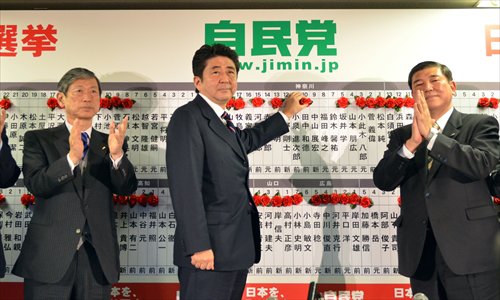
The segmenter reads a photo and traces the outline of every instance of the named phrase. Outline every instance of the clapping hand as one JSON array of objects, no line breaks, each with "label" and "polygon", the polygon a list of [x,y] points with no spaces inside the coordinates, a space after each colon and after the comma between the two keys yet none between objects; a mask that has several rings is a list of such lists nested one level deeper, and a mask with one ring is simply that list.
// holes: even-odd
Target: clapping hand
[{"label": "clapping hand", "polygon": [[112,121],[111,122],[109,130],[108,145],[112,159],[117,159],[119,158],[124,154],[122,149],[126,135],[127,126],[128,122],[128,116],[126,116],[121,123],[117,125]]}]

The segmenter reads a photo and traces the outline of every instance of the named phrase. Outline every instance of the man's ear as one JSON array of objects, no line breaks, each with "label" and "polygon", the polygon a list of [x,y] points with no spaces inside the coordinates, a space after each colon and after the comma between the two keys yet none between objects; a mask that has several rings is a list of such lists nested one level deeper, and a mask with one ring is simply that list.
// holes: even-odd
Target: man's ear
[{"label": "man's ear", "polygon": [[65,107],[64,103],[65,101],[65,97],[64,93],[60,92],[58,92],[56,96],[56,98],[58,102],[59,107],[63,108]]},{"label": "man's ear", "polygon": [[199,85],[201,85],[202,81],[202,79],[198,76],[194,76],[193,81],[194,84],[197,89],[199,90]]}]

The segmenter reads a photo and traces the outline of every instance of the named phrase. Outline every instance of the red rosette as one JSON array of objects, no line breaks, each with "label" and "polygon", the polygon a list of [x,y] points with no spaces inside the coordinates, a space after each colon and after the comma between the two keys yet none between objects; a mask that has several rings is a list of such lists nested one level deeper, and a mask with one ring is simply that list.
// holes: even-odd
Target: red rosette
[{"label": "red rosette", "polygon": [[273,109],[275,109],[281,107],[283,104],[283,99],[278,97],[275,97],[270,100],[270,103]]},{"label": "red rosette", "polygon": [[153,193],[152,193],[147,197],[147,201],[150,206],[156,207],[158,205],[159,201],[159,197]]},{"label": "red rosette", "polygon": [[261,205],[264,206],[269,206],[271,202],[271,198],[266,194],[263,194],[261,197]]},{"label": "red rosette", "polygon": [[297,205],[301,203],[303,201],[303,197],[302,193],[297,193],[293,195],[292,194],[293,205]]},{"label": "red rosette", "polygon": [[300,105],[307,105],[309,107],[313,102],[310,98],[306,97],[304,97],[300,99],[299,102]]},{"label": "red rosette", "polygon": [[58,101],[55,97],[52,97],[48,98],[47,102],[47,106],[52,110],[54,110],[56,108],[60,108]]},{"label": "red rosette", "polygon": [[336,106],[339,108],[346,108],[349,104],[350,106],[350,104],[349,100],[345,97],[340,97],[336,102]]},{"label": "red rosette", "polygon": [[244,108],[245,106],[245,100],[244,102],[243,98],[240,97],[236,99],[235,98],[233,106],[235,110],[239,110]]},{"label": "red rosette", "polygon": [[263,98],[259,97],[255,97],[250,100],[250,101],[254,108],[255,107],[261,107],[265,102],[265,100]]},{"label": "red rosette", "polygon": [[128,109],[132,108],[135,102],[133,99],[129,98],[124,98],[123,100],[122,98],[121,105],[122,107]]}]

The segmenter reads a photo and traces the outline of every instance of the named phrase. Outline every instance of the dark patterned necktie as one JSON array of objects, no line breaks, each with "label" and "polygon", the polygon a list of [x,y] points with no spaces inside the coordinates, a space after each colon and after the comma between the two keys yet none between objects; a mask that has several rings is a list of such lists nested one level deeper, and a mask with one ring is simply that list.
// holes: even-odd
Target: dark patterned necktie
[{"label": "dark patterned necktie", "polygon": [[81,138],[83,143],[84,148],[83,153],[82,160],[84,160],[87,153],[89,149],[89,136],[86,132],[82,132],[81,134]]},{"label": "dark patterned necktie", "polygon": [[222,118],[226,121],[226,125],[229,130],[233,133],[236,133],[236,127],[232,121],[232,118],[225,110],[223,114],[222,113]]}]

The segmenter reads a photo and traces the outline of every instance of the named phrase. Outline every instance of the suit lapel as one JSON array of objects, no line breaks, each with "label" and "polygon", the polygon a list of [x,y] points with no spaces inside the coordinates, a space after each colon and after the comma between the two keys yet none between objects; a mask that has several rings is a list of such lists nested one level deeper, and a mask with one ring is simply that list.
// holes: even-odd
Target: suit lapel
[{"label": "suit lapel", "polygon": [[[61,157],[65,157],[69,151],[69,136],[70,134],[65,124],[63,124],[55,128],[53,132],[53,136],[50,138],[54,141],[54,145],[58,152]],[[76,166],[73,171],[74,177],[72,183],[77,194],[81,200],[83,196],[83,182],[82,173],[79,166]]]},{"label": "suit lapel", "polygon": [[[454,109],[445,127],[442,132],[442,134],[450,138],[455,139],[459,132],[462,125],[462,118],[461,113]],[[430,179],[434,177],[440,168],[442,164],[437,160],[434,160],[431,168],[429,171],[428,178]]]},{"label": "suit lapel", "polygon": [[107,141],[107,136],[99,131],[92,129],[92,133],[91,135],[89,147],[89,151],[87,155],[87,165],[88,167],[93,164],[100,163],[100,161],[104,159],[108,152]]},{"label": "suit lapel", "polygon": [[194,100],[200,108],[202,114],[208,121],[208,125],[211,130],[233,149],[233,151],[243,159],[246,159],[246,154],[244,153],[239,141],[238,142],[239,137],[233,133],[231,133],[228,129],[222,122],[219,117],[215,114],[214,110],[210,107],[202,97],[198,95]]},{"label": "suit lapel", "polygon": [[68,154],[69,150],[69,132],[65,124],[63,122],[63,124],[55,128],[52,132],[52,137],[49,138],[53,141],[54,141],[54,145],[56,149],[56,150],[60,156],[65,156]]},{"label": "suit lapel", "polygon": [[82,175],[83,180],[82,184],[83,190],[83,201],[86,202],[87,200],[85,199],[89,193],[86,190],[92,187],[94,178],[91,175],[90,169],[96,166],[101,164],[102,160],[104,160],[106,155],[108,155],[107,139],[106,135],[92,128],[92,133],[90,139],[89,150],[87,154],[87,162],[86,167]]}]

